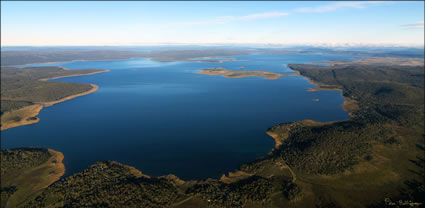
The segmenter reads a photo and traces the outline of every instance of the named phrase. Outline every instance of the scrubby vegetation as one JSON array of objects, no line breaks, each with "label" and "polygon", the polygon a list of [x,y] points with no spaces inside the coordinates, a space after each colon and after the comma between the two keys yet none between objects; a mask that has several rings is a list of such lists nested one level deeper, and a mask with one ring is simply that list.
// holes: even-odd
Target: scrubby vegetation
[{"label": "scrubby vegetation", "polygon": [[0,187],[0,195],[1,193],[0,200],[0,205],[2,208],[7,206],[6,205],[6,204],[9,199],[16,191],[16,186],[8,186],[6,187]]},{"label": "scrubby vegetation", "polygon": [[44,207],[48,206],[59,207],[163,207],[169,205],[176,200],[178,196],[178,192],[175,186],[168,180],[164,178],[151,178],[144,176],[139,172],[133,168],[113,161],[108,161],[104,162],[98,162],[82,172],[69,177],[58,182],[50,186],[45,190],[36,198],[24,207]]},{"label": "scrubby vegetation", "polygon": [[243,207],[244,204],[249,201],[255,201],[260,202],[263,204],[270,202],[270,196],[275,188],[272,182],[272,180],[257,176],[252,176],[233,183],[227,184],[214,180],[208,180],[204,182],[200,182],[187,189],[186,193],[190,195],[198,195],[205,200],[208,201],[209,205],[213,207]]},{"label": "scrubby vegetation", "polygon": [[24,205],[24,207],[164,207],[173,206],[186,199],[199,198],[205,201],[211,207],[243,207],[250,202],[255,202],[266,206],[271,203],[271,197],[273,193],[283,196],[284,195],[293,200],[300,197],[301,192],[298,186],[289,181],[274,177],[266,178],[258,176],[252,176],[230,183],[224,183],[216,179],[209,179],[202,181],[195,181],[185,182],[174,176],[152,178],[131,167],[112,161],[105,161],[96,163],[83,171],[61,180],[53,184],[47,188],[36,197]]},{"label": "scrubby vegetation", "polygon": [[293,183],[290,181],[286,181],[283,186],[282,188],[282,192],[287,199],[291,201],[293,201],[300,200],[302,197],[302,191],[300,187],[295,183]]}]

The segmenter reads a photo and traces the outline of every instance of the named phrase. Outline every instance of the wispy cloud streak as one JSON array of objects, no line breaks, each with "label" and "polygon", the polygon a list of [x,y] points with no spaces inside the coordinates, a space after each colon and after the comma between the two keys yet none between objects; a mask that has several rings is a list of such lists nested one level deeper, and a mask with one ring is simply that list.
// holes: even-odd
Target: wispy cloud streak
[{"label": "wispy cloud streak", "polygon": [[424,29],[425,27],[424,28],[425,22],[423,21],[419,21],[415,23],[400,25],[404,28],[409,29]]},{"label": "wispy cloud streak", "polygon": [[375,1],[371,2],[336,2],[328,5],[313,7],[307,7],[295,9],[295,12],[308,13],[322,13],[335,11],[337,10],[349,8],[360,9],[364,8],[370,5],[372,5],[381,4],[385,2],[380,2]]},{"label": "wispy cloud streak", "polygon": [[[215,18],[196,21],[181,22],[175,23],[172,25],[183,26],[190,26],[211,25],[215,25],[231,23],[237,22],[254,20],[263,19],[277,18],[290,15],[290,13],[286,12],[265,12],[261,13],[256,13],[243,16],[225,16],[215,17]],[[294,13],[322,13],[335,11],[349,8],[360,9],[365,8],[372,5],[376,5],[385,3],[386,2],[374,1],[370,1],[368,2],[337,2],[330,4],[321,6],[313,7],[308,7],[298,8],[293,10]]]},{"label": "wispy cloud streak", "polygon": [[259,13],[251,14],[243,16],[224,16],[213,18],[215,19],[196,21],[185,22],[175,23],[178,25],[187,26],[208,25],[225,24],[235,22],[253,20],[264,19],[277,18],[290,15],[288,14],[290,13],[282,12],[266,12],[262,13]]}]

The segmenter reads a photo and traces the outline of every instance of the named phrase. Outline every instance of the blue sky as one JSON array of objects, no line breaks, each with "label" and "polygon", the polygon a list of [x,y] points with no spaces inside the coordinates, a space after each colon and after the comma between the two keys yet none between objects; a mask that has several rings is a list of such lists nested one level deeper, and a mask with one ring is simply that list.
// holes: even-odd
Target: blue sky
[{"label": "blue sky", "polygon": [[36,46],[57,45],[135,45],[175,43],[182,44],[254,44],[319,45],[383,45],[424,46],[424,1],[408,2],[304,2],[300,1],[294,2],[163,2],[100,2],[1,2],[1,40],[2,46],[11,45],[32,45]]}]

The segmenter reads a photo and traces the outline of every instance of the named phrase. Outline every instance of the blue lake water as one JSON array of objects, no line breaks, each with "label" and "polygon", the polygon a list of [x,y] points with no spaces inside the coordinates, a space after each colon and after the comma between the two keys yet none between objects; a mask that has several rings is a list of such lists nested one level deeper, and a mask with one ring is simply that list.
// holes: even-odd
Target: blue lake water
[{"label": "blue lake water", "polygon": [[[30,146],[51,148],[63,152],[65,156],[66,176],[82,170],[97,161],[106,160],[114,160],[135,167],[147,175],[157,176],[172,173],[183,179],[196,179],[220,176],[224,173],[235,170],[242,164],[256,159],[267,154],[274,145],[274,140],[265,133],[267,129],[279,123],[305,119],[324,121],[348,119],[348,114],[339,106],[344,102],[340,92],[332,91],[307,92],[307,88],[314,87],[306,79],[298,76],[288,76],[273,80],[268,80],[261,77],[233,78],[197,74],[202,68],[221,67],[234,70],[261,70],[282,73],[293,72],[285,65],[292,63],[305,63],[332,60],[350,60],[350,57],[315,55],[252,55],[233,57],[242,61],[232,61],[221,63],[181,62],[157,62],[146,59],[141,59],[110,61],[80,61],[50,64],[39,64],[31,66],[49,65],[62,66],[72,69],[108,69],[110,72],[87,76],[64,78],[55,81],[99,84],[99,91],[45,108],[39,113],[40,123],[9,129],[1,132],[2,148],[26,147]],[[315,97],[320,102],[314,102]]]}]

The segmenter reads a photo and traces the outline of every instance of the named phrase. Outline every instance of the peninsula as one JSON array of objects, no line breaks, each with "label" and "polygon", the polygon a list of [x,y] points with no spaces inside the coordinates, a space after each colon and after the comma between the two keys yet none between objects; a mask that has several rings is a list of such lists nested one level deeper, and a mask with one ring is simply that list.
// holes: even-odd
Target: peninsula
[{"label": "peninsula", "polygon": [[48,80],[68,77],[88,75],[106,72],[108,70],[85,69],[87,70],[68,70],[62,67],[30,67],[24,68],[2,67],[1,72],[1,130],[36,123],[40,119],[36,117],[43,107],[50,106],[70,99],[89,94],[97,90],[99,86],[92,84],[73,83],[59,82],[53,82]]}]

